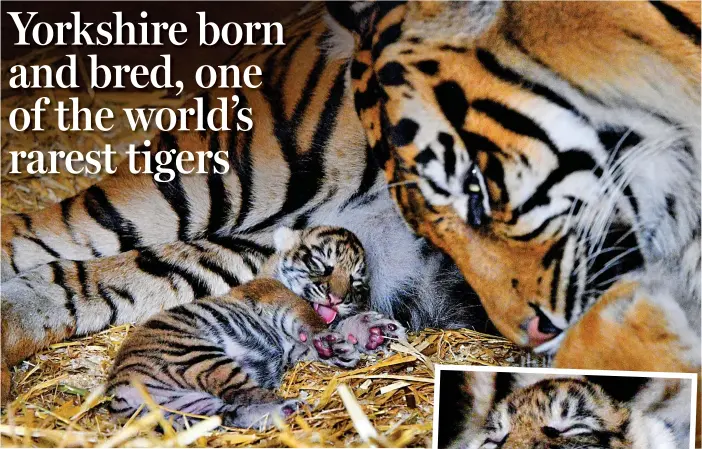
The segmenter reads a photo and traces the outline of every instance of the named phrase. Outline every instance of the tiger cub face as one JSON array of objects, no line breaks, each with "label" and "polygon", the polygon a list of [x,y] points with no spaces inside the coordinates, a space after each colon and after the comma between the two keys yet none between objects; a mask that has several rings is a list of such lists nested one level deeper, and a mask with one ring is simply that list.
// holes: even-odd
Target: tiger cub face
[{"label": "tiger cub face", "polygon": [[632,449],[671,448],[675,447],[672,436],[667,428],[660,421],[651,419],[611,398],[596,384],[583,380],[567,378],[543,380],[530,386],[516,390],[495,405],[489,414],[483,429],[473,437],[465,449],[548,449],[610,449],[628,448]]},{"label": "tiger cub face", "polygon": [[287,228],[281,228],[276,231],[274,238],[278,255],[277,262],[273,268],[275,277],[296,294],[313,303],[314,308],[323,320],[328,324],[369,308],[369,290],[367,269],[364,250],[358,238],[351,232],[342,228],[321,226],[302,230],[294,230]]}]

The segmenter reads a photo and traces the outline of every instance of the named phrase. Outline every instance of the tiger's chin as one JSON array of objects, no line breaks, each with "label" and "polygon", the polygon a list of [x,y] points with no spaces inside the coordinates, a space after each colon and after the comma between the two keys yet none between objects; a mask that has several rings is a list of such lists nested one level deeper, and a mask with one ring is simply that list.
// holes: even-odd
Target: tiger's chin
[{"label": "tiger's chin", "polygon": [[562,343],[565,338],[565,334],[566,333],[562,332],[555,337],[533,348],[534,353],[549,355],[555,355],[557,351],[560,347]]}]

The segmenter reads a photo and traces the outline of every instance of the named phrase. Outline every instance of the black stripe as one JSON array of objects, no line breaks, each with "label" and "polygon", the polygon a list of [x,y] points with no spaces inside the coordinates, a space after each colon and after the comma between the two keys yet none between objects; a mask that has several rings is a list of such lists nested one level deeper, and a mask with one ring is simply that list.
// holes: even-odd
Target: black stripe
[{"label": "black stripe", "polygon": [[493,400],[494,404],[501,402],[512,390],[513,385],[515,380],[512,373],[499,372],[495,374],[494,388],[494,392],[495,396]]},{"label": "black stripe", "polygon": [[81,288],[81,293],[83,298],[88,299],[88,285],[87,274],[84,261],[74,261],[77,271],[77,275]]},{"label": "black stripe", "polygon": [[365,91],[356,90],[354,93],[354,106],[357,112],[360,113],[365,110],[374,107],[379,101],[383,101],[387,99],[387,95],[384,90],[382,90],[374,73],[373,72],[365,86]]},{"label": "black stripe", "polygon": [[99,283],[98,286],[98,293],[110,310],[110,315],[109,324],[114,325],[117,320],[118,310],[116,305],[114,301],[111,297],[110,292],[103,285]]},{"label": "black stripe", "polygon": [[694,23],[686,16],[682,12],[670,5],[661,1],[651,1],[650,3],[663,15],[667,22],[681,33],[686,35],[698,46],[700,46],[701,31],[699,26]]},{"label": "black stripe", "polygon": [[151,329],[166,331],[178,333],[182,333],[184,331],[177,327],[176,327],[169,323],[158,318],[154,318],[147,321],[143,326],[144,328]]},{"label": "black stripe", "polygon": [[573,315],[573,309],[577,299],[577,284],[578,280],[577,273],[580,259],[576,258],[568,279],[568,285],[566,290],[565,303],[565,320],[569,324]]},{"label": "black stripe", "polygon": [[569,237],[568,236],[564,236],[554,243],[545,254],[542,259],[542,267],[545,269],[549,268],[553,263],[555,261],[559,261],[562,257],[564,249]]},{"label": "black stripe", "polygon": [[557,154],[559,150],[551,140],[545,131],[530,118],[504,105],[489,99],[480,99],[472,102],[471,106],[474,110],[479,111],[490,117],[497,122],[504,128],[514,133],[526,136],[530,138],[538,140],[545,144],[553,153]]},{"label": "black stripe", "polygon": [[32,230],[32,220],[30,216],[28,214],[24,213],[19,213],[15,215],[22,220],[24,224],[26,229],[30,231]]},{"label": "black stripe", "polygon": [[117,234],[120,245],[119,252],[124,252],[140,246],[140,238],[134,224],[129,220],[124,218],[110,202],[101,188],[97,186],[92,186],[86,190],[84,198],[84,204],[88,213],[100,226]]},{"label": "black stripe", "polygon": [[551,310],[555,311],[557,306],[558,288],[561,282],[560,278],[562,269],[561,266],[565,247],[560,247],[560,253],[553,255],[557,258],[553,272],[552,282],[551,283],[550,300]]},{"label": "black stripe", "polygon": [[472,160],[476,160],[478,151],[494,154],[499,154],[506,157],[510,156],[490,139],[482,135],[469,131],[459,130],[459,134]]},{"label": "black stripe", "polygon": [[178,363],[185,368],[184,372],[192,368],[197,364],[202,362],[211,360],[213,357],[217,357],[222,354],[222,350],[218,349],[215,353],[214,351],[211,352],[194,354],[195,350],[189,350],[186,357],[178,360]]},{"label": "black stripe", "polygon": [[377,76],[382,86],[398,86],[407,84],[411,88],[411,84],[405,77],[406,70],[402,64],[396,61],[390,61],[377,71]]},{"label": "black stripe", "polygon": [[[219,132],[213,131],[210,135],[209,150],[213,156],[209,166],[207,182],[210,199],[210,207],[207,234],[210,235],[215,233],[223,228],[231,212],[231,200],[229,191],[225,187],[223,178],[225,173],[224,167],[220,167],[220,173],[215,173],[216,163],[214,157],[215,154],[220,151]],[[233,138],[237,135],[231,132],[229,137]]]},{"label": "black stripe", "polygon": [[530,91],[536,95],[540,96],[581,118],[589,122],[589,120],[566,99],[546,86],[525,78],[511,69],[500,64],[493,54],[484,49],[477,49],[476,54],[478,60],[486,70],[502,80],[511,84],[519,85],[521,87]]},{"label": "black stripe", "polygon": [[116,287],[113,286],[109,287],[114,293],[121,297],[128,302],[133,305],[135,304],[135,299],[133,295],[129,292],[126,290]]},{"label": "black stripe", "polygon": [[456,161],[456,154],[454,150],[454,138],[449,134],[442,132],[440,132],[438,136],[438,140],[444,147],[444,167],[447,179],[455,175]]},{"label": "black stripe", "polygon": [[350,204],[363,197],[367,194],[376,183],[380,169],[379,165],[374,159],[371,147],[367,143],[365,149],[366,152],[365,165],[360,185],[356,191],[344,204],[340,209],[344,209],[346,205]]},{"label": "black stripe", "polygon": [[59,262],[53,262],[48,265],[51,267],[53,274],[53,282],[60,287],[66,292],[66,297],[65,306],[75,323],[77,319],[77,312],[74,299],[75,292],[66,283],[65,274],[63,269]]},{"label": "black stripe", "polygon": [[[313,95],[302,94],[290,119],[286,118],[285,107],[282,90],[285,87],[288,71],[283,69],[281,76],[275,79],[271,77],[280,61],[270,57],[264,75],[263,95],[269,104],[274,124],[274,133],[281,149],[282,154],[290,169],[286,198],[281,210],[259,223],[246,229],[252,231],[264,228],[276,222],[280,216],[284,215],[289,208],[296,209],[290,202],[296,192],[302,193],[308,187],[309,183],[322,176],[323,171],[317,155],[320,150],[312,147],[303,159],[298,156],[297,130],[310,104]],[[316,88],[327,64],[327,59],[324,52],[320,52],[309,74],[302,92],[312,93]],[[285,58],[292,58],[295,53],[304,40],[300,40],[287,54]],[[326,33],[318,38],[317,45],[322,45],[329,38]],[[237,220],[237,228],[244,220]],[[304,176],[300,177],[300,171],[305,172]],[[301,164],[299,158],[304,160]],[[267,72],[269,77],[264,77]]]},{"label": "black stripe", "polygon": [[[589,282],[588,289],[593,290],[604,291],[611,286],[613,280],[623,274],[637,269],[644,265],[644,259],[638,247],[637,237],[628,226],[619,225],[613,226],[608,229],[600,250],[596,252],[595,256],[590,259],[588,267],[588,277]],[[616,257],[617,261],[605,270],[604,268]],[[592,276],[599,271],[599,274],[593,278]],[[631,251],[625,256],[622,254],[628,251]]]},{"label": "black stripe", "polygon": [[446,118],[456,130],[462,130],[470,106],[464,91],[458,83],[454,81],[445,81],[434,87],[434,94],[443,114]]},{"label": "black stripe", "polygon": [[597,177],[601,176],[602,170],[593,159],[591,155],[584,151],[580,150],[571,150],[559,154],[559,164],[557,168],[551,171],[545,180],[539,185],[534,193],[523,203],[513,210],[513,216],[509,223],[515,224],[520,216],[525,214],[537,207],[548,204],[550,201],[549,193],[554,186],[561,182],[570,174],[580,171],[590,171]]},{"label": "black stripe", "polygon": [[60,204],[61,210],[62,220],[64,224],[69,231],[71,230],[70,218],[71,212],[71,207],[76,197],[71,197],[61,201]]},{"label": "black stripe", "polygon": [[203,267],[220,277],[230,287],[234,287],[240,285],[240,280],[233,274],[224,268],[213,261],[207,258],[202,258],[198,261]]},{"label": "black stripe", "polygon": [[368,70],[369,66],[361,61],[354,60],[351,65],[350,71],[352,79],[358,80],[361,79],[362,75]]},{"label": "black stripe", "polygon": [[41,247],[41,248],[49,254],[55,259],[61,259],[61,257],[59,253],[54,250],[41,240],[39,238],[31,237],[23,237],[30,241]]},{"label": "black stripe", "polygon": [[419,129],[419,124],[414,120],[407,118],[401,118],[396,125],[392,126],[389,134],[390,142],[396,147],[401,147],[413,143],[415,137]]},{"label": "black stripe", "polygon": [[[510,43],[527,58],[544,69],[552,73],[553,75],[566,82],[574,89],[583,96],[596,103],[604,106],[604,103],[593,94],[589,92],[581,85],[577,84],[574,80],[566,78],[564,74],[560,73],[547,64],[542,60],[529,52],[529,51],[523,44],[514,34],[511,30],[508,30],[504,36],[509,43]],[[511,8],[512,6],[509,2],[504,4],[506,8]]]},{"label": "black stripe", "polygon": [[373,61],[377,60],[379,55],[381,54],[386,47],[398,41],[402,34],[402,22],[399,22],[390,26],[380,33],[376,42],[372,49],[371,54]]},{"label": "black stripe", "polygon": [[[230,372],[225,380],[221,382],[221,385],[226,385],[230,383],[235,377],[241,373],[241,368],[238,366],[233,366]],[[232,360],[226,360],[225,362],[231,363],[233,365],[236,363]],[[240,381],[239,383],[235,384],[236,385],[241,385]]]},{"label": "black stripe", "polygon": [[147,248],[141,251],[136,260],[138,268],[147,273],[157,277],[168,278],[175,274],[184,279],[192,289],[196,299],[211,295],[212,293],[206,281],[202,279],[197,275],[188,271],[180,266],[162,260],[151,250]]},{"label": "black stripe", "polygon": [[[557,218],[562,217],[571,213],[570,207],[562,212],[553,215],[547,218],[537,227],[533,230],[524,234],[514,235],[509,236],[510,239],[520,241],[530,241],[537,237],[541,235],[551,222]],[[575,212],[572,215],[577,216]]]},{"label": "black stripe", "polygon": [[231,236],[218,236],[220,235],[210,237],[209,241],[213,243],[228,249],[238,254],[243,253],[251,253],[258,256],[262,255],[265,257],[270,257],[276,251],[270,247],[258,244],[252,241],[237,237]]},{"label": "black stripe", "polygon": [[172,134],[167,132],[161,132],[159,136],[158,152],[169,152],[169,150],[176,150],[176,154],[171,156],[171,163],[166,166],[174,172],[174,178],[168,182],[158,182],[155,175],[153,181],[155,185],[177,215],[179,220],[178,225],[178,239],[182,241],[188,241],[190,238],[188,234],[190,219],[190,211],[189,202],[182,183],[181,174],[177,168],[176,157],[179,149],[176,137]]},{"label": "black stripe", "polygon": [[437,157],[431,146],[427,146],[424,150],[420,151],[414,158],[415,163],[425,166],[432,161],[437,159]]},{"label": "black stripe", "polygon": [[[280,210],[247,230],[253,232],[267,228],[275,223],[284,216],[301,208],[318,193],[325,175],[323,160],[327,146],[338,117],[338,112],[345,95],[345,79],[346,63],[339,68],[334,82],[330,90],[313,136],[309,150],[301,158],[297,153],[297,146],[291,147],[282,146],[283,155],[290,168],[290,176],[287,183],[286,198]],[[282,145],[286,140],[276,132],[278,138]],[[276,130],[283,131],[283,127],[276,125]],[[314,91],[305,89],[305,93]]]},{"label": "black stripe", "polygon": [[[253,139],[253,129],[243,134],[243,139],[241,139],[241,147],[239,150],[239,133],[232,130],[229,136],[228,150],[229,160],[231,165],[235,171],[240,184],[240,204],[234,228],[239,228],[248,215],[253,203],[252,199],[253,179],[253,164],[251,154],[251,147]],[[239,95],[241,108],[248,107],[248,100],[242,93]]]}]

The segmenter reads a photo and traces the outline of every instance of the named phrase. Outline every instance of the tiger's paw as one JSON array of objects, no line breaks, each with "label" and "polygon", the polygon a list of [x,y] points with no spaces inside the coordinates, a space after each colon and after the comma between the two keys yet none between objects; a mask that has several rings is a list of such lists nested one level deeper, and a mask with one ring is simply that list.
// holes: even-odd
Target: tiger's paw
[{"label": "tiger's paw", "polygon": [[355,345],[344,338],[342,334],[330,331],[326,331],[315,334],[313,341],[313,345],[318,354],[319,358],[328,362],[336,366],[347,368],[351,368],[355,367],[360,359],[360,354]]},{"label": "tiger's paw", "polygon": [[249,405],[244,407],[237,407],[237,409],[231,412],[225,412],[222,416],[222,425],[234,428],[253,428],[260,431],[268,430],[274,426],[273,416],[277,416],[283,420],[297,412],[304,406],[305,402],[299,399],[280,399],[275,401]]},{"label": "tiger's paw", "polygon": [[342,335],[346,336],[347,340],[355,345],[360,351],[367,352],[373,352],[386,345],[393,340],[404,340],[406,337],[405,329],[400,323],[394,320],[388,319],[379,313],[373,311],[369,311],[348,317],[338,324],[335,330]]}]

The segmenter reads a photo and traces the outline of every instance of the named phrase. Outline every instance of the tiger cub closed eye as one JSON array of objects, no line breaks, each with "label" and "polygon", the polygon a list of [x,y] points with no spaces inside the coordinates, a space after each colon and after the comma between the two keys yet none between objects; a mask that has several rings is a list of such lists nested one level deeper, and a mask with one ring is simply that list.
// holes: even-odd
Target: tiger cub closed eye
[{"label": "tiger cub closed eye", "polygon": [[[334,326],[342,319],[369,309],[369,294],[368,277],[364,250],[358,238],[350,231],[337,227],[320,226],[301,230],[294,230],[284,227],[277,230],[274,236],[276,254],[269,259],[262,269],[262,275],[272,277],[279,280],[288,288],[311,303],[316,311],[327,325]],[[375,350],[385,342],[382,326],[371,328],[371,333],[362,333],[364,327],[362,325],[361,334],[351,333],[345,336],[358,345],[361,350]]]},{"label": "tiger cub closed eye", "polygon": [[465,437],[452,445],[452,449],[511,449],[534,448],[589,449],[670,449],[679,447],[672,432],[664,422],[612,398],[598,385],[586,380],[561,378],[544,380],[530,386],[516,390],[493,406],[481,431],[466,432]]},{"label": "tiger cub closed eye", "polygon": [[[348,368],[357,365],[361,351],[373,351],[391,339],[404,338],[404,330],[400,324],[367,309],[367,289],[362,247],[351,233],[339,228],[320,227],[300,232],[285,230],[276,233],[277,253],[268,262],[261,273],[278,279],[260,278],[234,289],[226,296],[204,299],[167,310],[153,317],[129,335],[117,356],[108,381],[108,393],[114,396],[109,409],[118,416],[130,416],[142,405],[143,399],[132,383],[133,379],[144,385],[154,401],[165,409],[204,416],[221,415],[225,426],[266,428],[265,416],[273,414],[287,415],[295,411],[299,403],[296,399],[282,399],[274,393],[287,367],[300,360],[322,360],[334,365]],[[182,415],[171,412],[176,426],[182,426]],[[305,299],[295,294],[295,290],[304,294]]]}]

